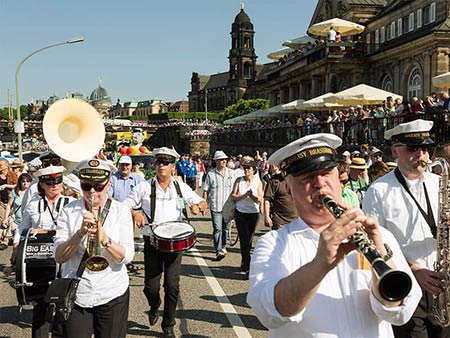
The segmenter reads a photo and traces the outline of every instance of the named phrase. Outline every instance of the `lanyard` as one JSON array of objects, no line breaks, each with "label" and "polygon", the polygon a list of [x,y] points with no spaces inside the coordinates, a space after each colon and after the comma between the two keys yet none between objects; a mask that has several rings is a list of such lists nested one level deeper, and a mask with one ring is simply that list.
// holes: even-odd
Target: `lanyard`
[{"label": "lanyard", "polygon": [[408,193],[414,201],[419,209],[419,210],[429,226],[434,238],[436,238],[436,233],[437,229],[430,202],[427,190],[424,182],[423,181],[423,186],[425,194],[427,206],[428,213],[425,212],[420,205],[411,192],[407,186],[405,179],[398,168],[397,167],[394,171],[396,177],[400,183]]}]

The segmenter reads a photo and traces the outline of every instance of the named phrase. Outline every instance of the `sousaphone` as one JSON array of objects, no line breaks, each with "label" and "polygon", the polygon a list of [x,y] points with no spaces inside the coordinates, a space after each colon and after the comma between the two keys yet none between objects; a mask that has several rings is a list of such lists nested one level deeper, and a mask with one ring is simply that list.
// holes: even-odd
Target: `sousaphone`
[{"label": "sousaphone", "polygon": [[105,128],[102,120],[99,114],[93,106],[83,100],[75,98],[67,98],[59,100],[52,104],[45,114],[43,121],[43,131],[45,139],[50,149],[63,159],[67,161],[76,163],[85,159],[94,157],[99,151],[104,144],[105,136]]}]

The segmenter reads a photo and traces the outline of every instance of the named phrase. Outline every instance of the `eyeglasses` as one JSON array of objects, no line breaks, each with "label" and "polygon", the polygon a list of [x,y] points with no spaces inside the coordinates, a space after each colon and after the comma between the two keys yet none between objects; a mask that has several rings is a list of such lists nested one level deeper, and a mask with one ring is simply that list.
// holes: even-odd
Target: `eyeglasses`
[{"label": "eyeglasses", "polygon": [[163,164],[161,165],[166,166],[170,164],[173,164],[173,162],[167,160],[163,160],[159,159],[160,160],[156,160],[155,164],[158,165]]},{"label": "eyeglasses", "polygon": [[93,187],[96,192],[100,192],[104,190],[105,186],[109,183],[107,182],[103,184],[95,183],[97,184],[91,184],[84,182],[80,182],[81,189],[84,191],[90,191]]},{"label": "eyeglasses", "polygon": [[51,165],[56,166],[60,166],[61,164],[61,159],[55,158],[51,159],[46,159],[42,160],[42,165],[43,167],[47,167]]}]

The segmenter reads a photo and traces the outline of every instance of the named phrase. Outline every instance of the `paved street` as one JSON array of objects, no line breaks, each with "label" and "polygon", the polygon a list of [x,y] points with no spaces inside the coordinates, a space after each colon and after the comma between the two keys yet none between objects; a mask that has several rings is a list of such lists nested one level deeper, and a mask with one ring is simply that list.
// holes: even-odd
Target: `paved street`
[{"label": "paved street", "polygon": [[[181,281],[181,295],[178,306],[176,331],[177,337],[219,337],[223,338],[232,337],[252,337],[256,338],[268,336],[267,331],[259,322],[246,302],[248,283],[239,271],[240,262],[239,243],[234,248],[228,248],[228,254],[225,259],[219,262],[213,261],[215,254],[213,250],[210,221],[208,217],[192,218],[192,223],[196,226],[197,234],[197,242],[194,248],[184,254]],[[8,276],[0,272],[0,337],[19,338],[31,336],[31,306],[25,306],[20,314],[15,292],[12,286],[15,276]],[[143,252],[138,252],[135,257],[135,262],[140,269],[134,273],[130,273],[130,286],[131,296],[128,326],[128,337],[161,337],[161,318],[156,325],[150,328],[147,315],[148,307],[143,291]],[[0,271],[4,269],[9,261],[11,247],[4,251],[0,251]],[[265,231],[261,221],[257,229],[257,237]]]}]

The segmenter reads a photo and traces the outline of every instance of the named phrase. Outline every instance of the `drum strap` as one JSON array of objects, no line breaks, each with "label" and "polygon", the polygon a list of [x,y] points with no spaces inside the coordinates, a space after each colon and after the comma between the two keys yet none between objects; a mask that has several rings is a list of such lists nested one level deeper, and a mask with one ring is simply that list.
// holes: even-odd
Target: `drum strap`
[{"label": "drum strap", "polygon": [[[55,209],[58,214],[61,208],[61,200],[64,199],[64,201],[63,208],[69,202],[69,198],[65,197],[63,198],[59,198],[56,205]],[[56,220],[53,215],[48,205],[47,200],[46,201],[44,197],[40,200],[42,201],[43,199],[44,203],[44,211],[43,209],[44,213],[47,208],[49,212],[53,222],[56,227]],[[41,209],[40,206],[39,209]]]},{"label": "drum strap", "polygon": [[[183,199],[183,198],[180,187],[178,181],[174,180],[173,182],[176,190],[179,197]],[[185,204],[184,203],[184,207],[182,211],[184,216],[189,224],[190,224],[190,220],[189,220]]]},{"label": "drum strap", "polygon": [[[151,213],[150,218],[144,211],[144,215],[148,218],[149,224],[153,224],[154,217],[155,213],[156,201],[156,179],[153,179],[151,184],[150,205],[151,209],[150,211]],[[183,198],[179,184],[176,180],[173,181],[178,197]],[[186,207],[184,207],[182,212],[188,223],[190,224],[190,221],[188,217]]]}]

